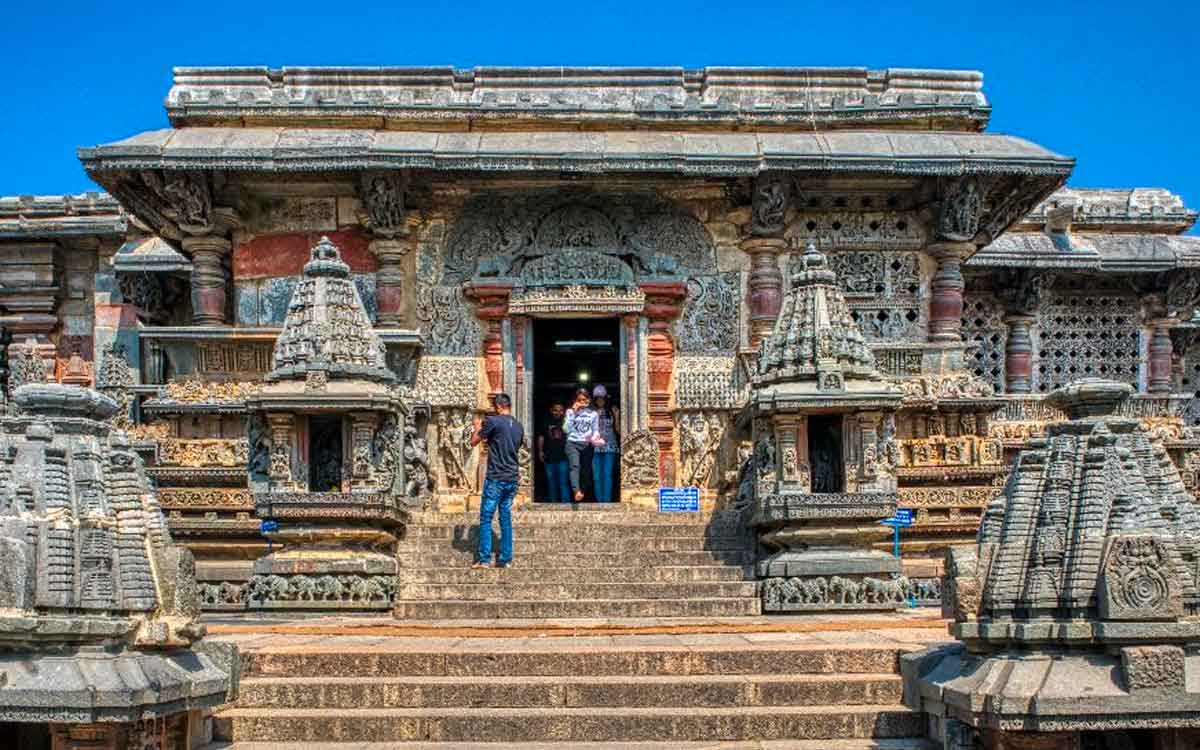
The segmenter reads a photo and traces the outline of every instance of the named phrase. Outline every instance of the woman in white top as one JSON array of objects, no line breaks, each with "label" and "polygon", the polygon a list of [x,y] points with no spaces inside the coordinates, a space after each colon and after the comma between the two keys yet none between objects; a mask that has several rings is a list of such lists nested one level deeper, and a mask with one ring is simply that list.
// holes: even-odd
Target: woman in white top
[{"label": "woman in white top", "polygon": [[577,389],[574,402],[565,415],[564,429],[566,433],[566,453],[569,465],[569,479],[574,502],[581,502],[585,496],[581,488],[580,473],[582,457],[588,448],[603,443],[598,433],[598,413],[590,406],[590,397],[586,389]]}]

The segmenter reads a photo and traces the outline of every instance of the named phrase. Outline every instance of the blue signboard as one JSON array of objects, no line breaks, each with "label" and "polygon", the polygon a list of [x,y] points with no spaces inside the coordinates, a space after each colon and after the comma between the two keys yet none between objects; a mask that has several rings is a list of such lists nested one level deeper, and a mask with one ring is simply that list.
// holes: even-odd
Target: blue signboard
[{"label": "blue signboard", "polygon": [[897,527],[906,527],[914,524],[913,509],[897,508],[892,517],[882,520],[881,524]]},{"label": "blue signboard", "polygon": [[658,490],[658,512],[699,512],[700,507],[699,487],[675,487],[669,488],[663,487]]},{"label": "blue signboard", "polygon": [[279,525],[278,521],[272,520],[264,520],[260,522],[260,533],[266,534],[279,531]]}]

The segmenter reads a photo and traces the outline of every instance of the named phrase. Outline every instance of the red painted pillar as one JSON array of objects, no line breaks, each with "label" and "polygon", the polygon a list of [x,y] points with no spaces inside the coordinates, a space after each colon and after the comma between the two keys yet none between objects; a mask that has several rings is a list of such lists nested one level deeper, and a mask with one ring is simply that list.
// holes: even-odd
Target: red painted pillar
[{"label": "red painted pillar", "polygon": [[1015,394],[1026,394],[1032,392],[1032,359],[1033,347],[1030,326],[1034,319],[1031,315],[1012,314],[1005,318],[1008,328],[1008,334],[1005,346],[1005,392]]},{"label": "red painted pillar", "polygon": [[965,285],[961,271],[961,263],[974,248],[973,244],[962,242],[944,242],[930,245],[928,249],[939,265],[931,281],[931,295],[929,319],[929,341],[934,342],[961,342],[961,320],[963,309],[963,293]]},{"label": "red painted pillar", "polygon": [[489,396],[494,396],[503,390],[503,346],[501,325],[508,311],[508,302],[512,289],[512,284],[470,284],[464,291],[467,296],[475,300],[478,305],[476,314],[485,324],[483,347],[484,367],[489,389]]},{"label": "red painted pillar", "polygon": [[403,286],[404,280],[403,261],[409,250],[408,239],[379,239],[371,242],[371,249],[377,259],[378,267],[376,276],[378,311],[378,323],[382,326],[397,326],[403,324]]},{"label": "red painted pillar", "polygon": [[756,237],[743,240],[740,248],[751,257],[751,268],[748,282],[749,296],[749,339],[752,348],[757,348],[760,341],[769,335],[780,311],[783,297],[782,280],[778,258],[785,249],[787,243],[780,237]]},{"label": "red painted pillar", "polygon": [[1153,323],[1153,328],[1149,344],[1149,362],[1148,393],[1170,393],[1172,389],[1171,370],[1173,351],[1173,346],[1169,332],[1170,328],[1169,321],[1160,320]]},{"label": "red painted pillar", "polygon": [[686,283],[672,281],[668,282],[645,282],[640,285],[646,296],[644,313],[649,322],[646,343],[647,367],[648,372],[647,395],[648,428],[654,434],[659,446],[659,473],[661,482],[667,486],[674,485],[676,471],[674,455],[674,421],[670,410],[671,384],[675,353],[674,343],[670,331],[670,323],[679,315],[682,302],[686,295]]}]

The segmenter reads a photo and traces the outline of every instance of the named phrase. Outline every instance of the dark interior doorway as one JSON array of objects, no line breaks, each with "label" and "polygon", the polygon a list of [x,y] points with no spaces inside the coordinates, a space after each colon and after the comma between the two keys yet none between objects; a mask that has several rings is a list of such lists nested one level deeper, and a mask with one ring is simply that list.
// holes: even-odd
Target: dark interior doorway
[{"label": "dark interior doorway", "polygon": [[342,420],[338,417],[311,417],[309,421],[309,490],[313,492],[337,492],[341,491],[343,462],[342,433]]},{"label": "dark interior doorway", "polygon": [[809,456],[811,471],[811,490],[815,493],[835,493],[844,491],[844,474],[842,457],[841,418],[836,416],[809,416],[808,421],[808,434]]},{"label": "dark interior doorway", "polygon": [[[536,319],[533,326],[534,376],[532,399],[534,438],[533,442],[535,471],[534,498],[538,501],[548,501],[550,497],[545,468],[537,454],[536,437],[544,434],[550,422],[550,408],[555,401],[569,408],[576,388],[585,387],[590,392],[599,384],[605,385],[611,405],[619,409],[619,361],[620,353],[619,320],[614,318],[570,318]],[[590,460],[584,460],[581,468],[583,488],[589,502],[595,498],[591,480]],[[619,460],[617,474],[614,480],[613,500],[619,499]]]}]

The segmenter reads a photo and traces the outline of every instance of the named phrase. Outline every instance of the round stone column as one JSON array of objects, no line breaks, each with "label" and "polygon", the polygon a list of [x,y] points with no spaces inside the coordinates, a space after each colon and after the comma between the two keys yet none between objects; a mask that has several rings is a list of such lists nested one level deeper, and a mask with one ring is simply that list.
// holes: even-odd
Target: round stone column
[{"label": "round stone column", "polygon": [[965,285],[961,271],[961,263],[975,247],[971,242],[944,242],[930,245],[927,251],[937,260],[938,266],[931,282],[931,294],[929,321],[929,341],[934,342],[961,342],[961,321],[963,309],[963,294]]},{"label": "round stone column", "polygon": [[1009,330],[1005,346],[1005,391],[1011,394],[1029,394],[1032,390],[1032,363],[1033,345],[1030,328],[1035,316],[1022,314],[1010,314],[1004,318]]},{"label": "round stone column", "polygon": [[224,259],[231,253],[232,241],[220,236],[207,235],[185,237],[182,241],[183,252],[191,256],[193,267],[191,278],[191,289],[193,312],[194,325],[211,326],[225,325],[227,321],[226,310],[228,277]]},{"label": "round stone column", "polygon": [[782,288],[782,275],[779,268],[779,257],[786,249],[786,240],[776,237],[755,237],[742,240],[741,249],[751,257],[751,267],[748,284],[749,294],[749,335],[751,348],[757,348],[759,341],[769,335],[781,309],[783,293]]},{"label": "round stone column", "polygon": [[1173,345],[1170,335],[1170,328],[1174,321],[1168,320],[1159,320],[1151,322],[1152,328],[1148,350],[1148,380],[1147,389],[1149,393],[1170,393],[1172,389],[1172,379],[1171,375],[1173,351]]},{"label": "round stone column", "polygon": [[376,277],[378,309],[378,323],[382,326],[397,326],[403,324],[403,288],[404,280],[403,261],[409,250],[409,242],[405,239],[377,239],[371,243],[371,249],[379,263]]}]

